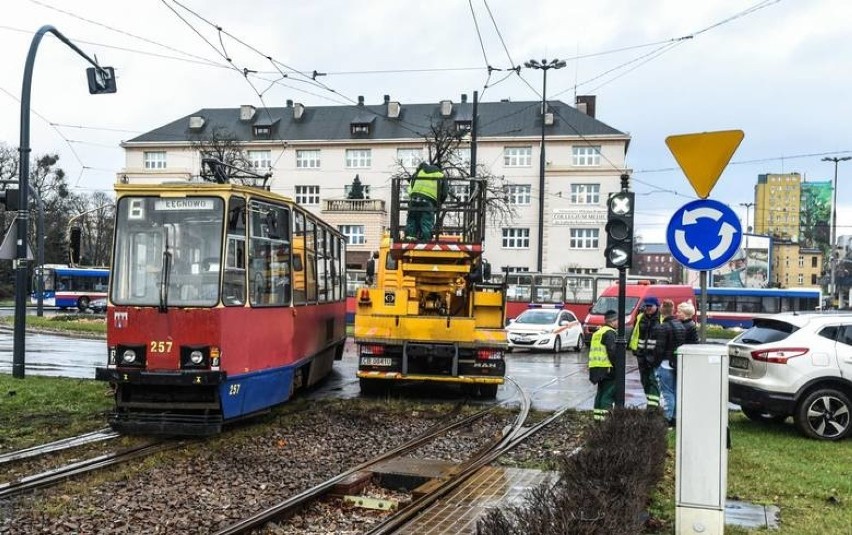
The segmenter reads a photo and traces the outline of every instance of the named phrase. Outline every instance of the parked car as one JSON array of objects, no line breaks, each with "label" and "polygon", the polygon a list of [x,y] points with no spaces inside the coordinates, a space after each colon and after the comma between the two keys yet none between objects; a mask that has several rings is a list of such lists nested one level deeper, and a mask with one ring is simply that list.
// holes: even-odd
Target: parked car
[{"label": "parked car", "polygon": [[729,400],[741,406],[746,417],[758,421],[783,421],[791,415],[798,429],[808,437],[826,440],[838,440],[850,435],[852,406],[852,313],[783,313],[765,318],[755,318],[754,325],[728,343],[729,367]]},{"label": "parked car", "polygon": [[106,311],[107,305],[107,298],[98,298],[93,300],[89,304],[89,309],[94,313],[102,314]]},{"label": "parked car", "polygon": [[558,309],[535,308],[526,310],[512,320],[506,328],[508,347],[510,351],[516,348],[522,348],[534,350],[551,350],[556,353],[561,352],[563,348],[570,347],[577,351],[581,351],[585,343],[583,336],[582,324],[571,311]]}]

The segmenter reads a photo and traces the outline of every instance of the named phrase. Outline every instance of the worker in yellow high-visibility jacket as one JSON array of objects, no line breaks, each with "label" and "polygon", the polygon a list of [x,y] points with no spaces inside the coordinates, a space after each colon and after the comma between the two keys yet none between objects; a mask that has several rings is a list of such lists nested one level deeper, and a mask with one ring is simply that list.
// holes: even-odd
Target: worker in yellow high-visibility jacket
[{"label": "worker in yellow high-visibility jacket", "polygon": [[604,316],[604,325],[592,335],[589,352],[589,380],[598,387],[594,405],[594,421],[603,421],[615,403],[616,381],[613,364],[615,360],[616,344],[616,332],[615,327],[619,317],[615,310],[608,310]]},{"label": "worker in yellow high-visibility jacket", "polygon": [[445,175],[438,166],[421,163],[411,180],[409,187],[409,197],[407,219],[405,230],[405,239],[412,241],[427,241],[431,239],[438,205],[446,197]]}]

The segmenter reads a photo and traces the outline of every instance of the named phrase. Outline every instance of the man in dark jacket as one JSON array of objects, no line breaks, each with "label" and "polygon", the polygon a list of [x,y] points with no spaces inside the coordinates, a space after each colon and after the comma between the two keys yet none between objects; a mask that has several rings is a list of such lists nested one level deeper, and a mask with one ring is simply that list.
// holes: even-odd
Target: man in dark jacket
[{"label": "man in dark jacket", "polygon": [[663,319],[660,328],[657,333],[657,340],[655,348],[655,362],[658,366],[657,374],[664,401],[664,410],[665,416],[670,425],[674,425],[676,394],[675,378],[677,359],[675,352],[686,340],[686,330],[683,324],[675,314],[674,302],[670,300],[664,300],[659,311]]},{"label": "man in dark jacket", "polygon": [[636,358],[639,369],[641,382],[647,399],[648,408],[660,406],[660,392],[655,373],[654,350],[661,321],[661,317],[658,309],[659,301],[656,297],[648,296],[643,301],[643,310],[638,313],[628,346]]}]

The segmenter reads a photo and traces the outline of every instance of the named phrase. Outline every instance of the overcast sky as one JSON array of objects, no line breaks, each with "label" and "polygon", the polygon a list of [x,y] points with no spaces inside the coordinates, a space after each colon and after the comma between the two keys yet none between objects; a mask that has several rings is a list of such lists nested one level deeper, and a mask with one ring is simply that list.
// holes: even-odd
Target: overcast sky
[{"label": "overcast sky", "polygon": [[[283,106],[288,98],[309,105],[349,104],[362,94],[368,104],[379,104],[385,93],[404,103],[435,102],[479,90],[483,100],[535,101],[541,99],[541,72],[522,68],[520,76],[495,69],[488,78],[486,66],[506,70],[531,58],[565,59],[568,67],[548,74],[547,98],[573,103],[575,93],[597,95],[597,118],[632,136],[627,159],[637,197],[639,233],[649,242],[664,242],[665,227],[674,210],[697,197],[663,142],[668,135],[731,129],[743,129],[746,137],[710,197],[731,204],[744,219],[747,210],[738,203],[753,202],[753,187],[759,173],[799,172],[811,181],[832,179],[835,166],[820,159],[852,154],[848,123],[852,117],[849,23],[852,19],[852,3],[842,0],[695,1],[687,0],[600,1],[556,0],[435,0],[303,1],[281,0],[132,0],[4,0],[0,31],[0,141],[18,147],[21,85],[25,60],[35,30],[48,23],[117,72],[118,94],[89,96],[85,79],[85,61],[51,35],[44,38],[38,52],[33,83],[31,144],[34,154],[57,152],[73,186],[83,191],[109,190],[125,160],[119,143],[202,108],[256,105]],[[852,160],[839,166],[838,234],[852,234]],[[328,73],[319,79],[331,92],[290,71]],[[200,17],[223,28],[222,35]],[[244,78],[242,69],[257,71]]]}]

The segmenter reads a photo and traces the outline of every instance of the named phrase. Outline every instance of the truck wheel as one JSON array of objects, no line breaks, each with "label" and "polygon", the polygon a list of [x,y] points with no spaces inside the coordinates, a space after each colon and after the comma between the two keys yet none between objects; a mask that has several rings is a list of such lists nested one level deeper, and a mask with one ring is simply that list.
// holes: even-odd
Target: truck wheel
[{"label": "truck wheel", "polygon": [[387,385],[385,381],[377,379],[360,378],[359,382],[361,393],[365,395],[378,395],[384,393],[387,389]]},{"label": "truck wheel", "polygon": [[498,385],[494,384],[489,384],[485,385],[479,385],[479,394],[482,399],[495,399],[497,395]]}]

